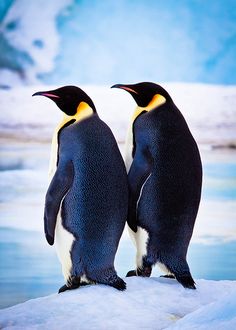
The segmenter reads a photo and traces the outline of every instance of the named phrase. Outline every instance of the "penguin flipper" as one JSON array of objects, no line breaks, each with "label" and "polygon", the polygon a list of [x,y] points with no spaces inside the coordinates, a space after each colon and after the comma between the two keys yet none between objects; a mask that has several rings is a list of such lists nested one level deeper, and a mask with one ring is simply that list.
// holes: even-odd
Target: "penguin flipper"
[{"label": "penguin flipper", "polygon": [[127,221],[129,226],[133,231],[137,232],[137,206],[143,186],[151,174],[153,165],[153,158],[150,151],[148,147],[145,147],[137,156],[136,154],[128,174],[129,194],[129,202],[128,219]]},{"label": "penguin flipper", "polygon": [[71,186],[72,182],[73,182],[74,170],[72,161],[67,162],[59,161],[58,167],[50,184],[46,195],[44,213],[44,228],[45,234],[47,241],[50,245],[54,245],[54,235],[57,217],[60,207],[61,202],[63,198]]}]

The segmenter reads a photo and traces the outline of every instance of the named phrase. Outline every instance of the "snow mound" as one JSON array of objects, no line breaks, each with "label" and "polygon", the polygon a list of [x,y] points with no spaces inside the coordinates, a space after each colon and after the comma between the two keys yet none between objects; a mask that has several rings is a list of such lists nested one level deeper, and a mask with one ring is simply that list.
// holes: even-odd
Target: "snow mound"
[{"label": "snow mound", "polygon": [[236,288],[236,281],[215,281],[197,280],[197,290],[186,290],[174,280],[162,278],[132,278],[126,278],[127,288],[126,292],[120,292],[110,287],[103,285],[93,285],[60,294],[55,294],[45,297],[32,300],[0,311],[0,328],[5,329],[48,329],[52,330],[69,329],[97,329],[101,330],[136,329],[198,329],[236,329],[236,302],[235,298]]},{"label": "snow mound", "polygon": [[200,308],[194,312],[188,315],[174,325],[168,329],[175,330],[188,330],[192,329],[201,330],[205,330],[207,324],[207,329],[218,330],[232,330],[236,328],[236,292],[235,287],[230,293],[215,302],[208,305]]}]

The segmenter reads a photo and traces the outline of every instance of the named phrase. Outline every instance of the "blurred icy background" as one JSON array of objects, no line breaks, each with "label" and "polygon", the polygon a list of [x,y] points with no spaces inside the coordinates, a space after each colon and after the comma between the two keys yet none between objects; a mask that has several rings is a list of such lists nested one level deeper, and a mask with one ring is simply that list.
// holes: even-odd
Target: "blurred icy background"
[{"label": "blurred icy background", "polygon": [[110,84],[114,82],[127,82],[144,80],[157,81],[172,81],[197,82],[225,84],[235,84],[236,80],[235,72],[236,68],[235,58],[236,48],[236,13],[234,0],[219,0],[213,1],[191,0],[151,0],[147,1],[141,0],[98,1],[94,0],[87,1],[71,0],[40,0],[36,1],[20,0],[1,0],[0,9],[1,26],[0,31],[0,52],[1,84],[6,85],[25,82],[29,84],[38,80],[48,84],[65,84],[73,82],[77,84]]},{"label": "blurred icy background", "polygon": [[[0,306],[5,307],[27,299],[55,292],[63,283],[59,263],[52,248],[46,244],[43,233],[43,223],[42,219],[44,198],[48,183],[47,174],[51,136],[61,114],[50,100],[42,98],[31,99],[32,92],[68,84],[79,85],[89,94],[96,104],[99,115],[110,125],[122,150],[129,119],[135,105],[130,96],[119,91],[110,90],[109,86],[115,83],[131,83],[148,80],[161,83],[169,92],[184,115],[200,147],[204,168],[204,181],[202,201],[188,257],[194,278],[217,279],[236,279],[236,150],[236,12],[235,1],[227,0],[204,1],[196,0],[136,0],[105,1],[39,0],[35,1],[21,0],[1,0],[0,5],[0,187],[0,261],[1,265],[0,282],[1,297]],[[133,267],[134,250],[125,232],[116,259],[117,270],[122,276]]]}]

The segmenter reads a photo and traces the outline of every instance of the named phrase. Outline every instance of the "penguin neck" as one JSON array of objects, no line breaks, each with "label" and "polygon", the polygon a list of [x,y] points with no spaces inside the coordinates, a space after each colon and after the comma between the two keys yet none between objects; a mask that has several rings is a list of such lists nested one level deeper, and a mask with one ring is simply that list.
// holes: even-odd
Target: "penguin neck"
[{"label": "penguin neck", "polygon": [[71,120],[71,124],[76,123],[74,122],[79,122],[93,115],[95,112],[87,103],[83,102],[81,102],[77,108],[77,111],[75,115],[71,116],[64,114],[62,121],[58,124],[54,132],[53,139],[52,137],[51,156],[49,168],[49,176],[51,179],[56,170],[57,165],[58,149],[58,136],[59,132],[64,126],[68,126],[67,122],[68,124]]},{"label": "penguin neck", "polygon": [[153,110],[157,108],[166,102],[166,98],[159,94],[155,94],[152,99],[146,107],[143,107],[137,106],[134,113],[132,120],[133,123],[134,121],[141,113],[145,111],[146,112]]},{"label": "penguin neck", "polygon": [[79,106],[77,107],[77,111],[75,115],[71,116],[68,115],[64,113],[64,115],[62,121],[59,125],[59,128],[61,128],[68,122],[72,120],[73,120],[73,124],[75,122],[79,122],[93,115],[94,113],[93,109],[85,102],[80,102]]}]

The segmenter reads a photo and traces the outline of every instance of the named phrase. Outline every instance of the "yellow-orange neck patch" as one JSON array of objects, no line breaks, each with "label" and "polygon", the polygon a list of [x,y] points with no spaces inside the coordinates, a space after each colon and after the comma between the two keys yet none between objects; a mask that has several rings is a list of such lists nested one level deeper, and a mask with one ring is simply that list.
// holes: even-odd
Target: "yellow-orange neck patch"
[{"label": "yellow-orange neck patch", "polygon": [[55,130],[54,133],[52,140],[51,153],[51,158],[49,168],[49,175],[51,178],[54,174],[56,169],[57,156],[58,148],[58,133],[61,128],[68,122],[74,119],[78,122],[83,120],[89,117],[93,114],[93,111],[91,107],[85,102],[80,102],[79,106],[77,107],[77,111],[75,115],[71,116],[69,116],[64,113],[63,119],[62,120],[58,125]]},{"label": "yellow-orange neck patch", "polygon": [[152,99],[146,107],[141,107],[137,106],[135,110],[134,114],[132,118],[132,122],[136,119],[139,114],[144,111],[150,111],[158,107],[166,102],[166,98],[159,94],[155,94]]},{"label": "yellow-orange neck patch", "polygon": [[85,102],[80,102],[79,106],[77,107],[77,111],[75,115],[71,116],[66,115],[65,112],[62,120],[59,124],[56,129],[56,133],[68,122],[74,119],[76,120],[76,122],[80,121],[92,115],[93,113],[93,111],[91,107]]}]

